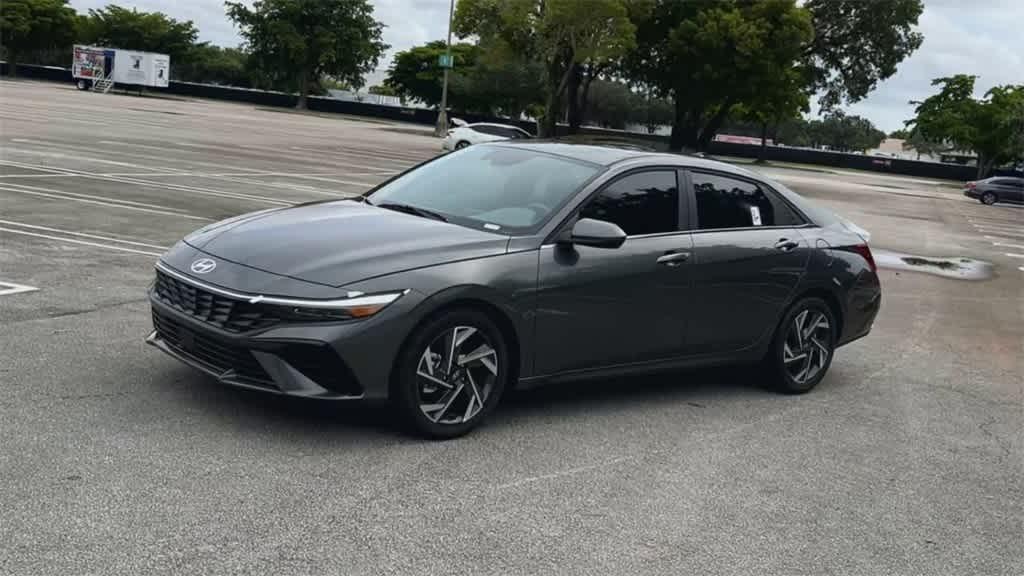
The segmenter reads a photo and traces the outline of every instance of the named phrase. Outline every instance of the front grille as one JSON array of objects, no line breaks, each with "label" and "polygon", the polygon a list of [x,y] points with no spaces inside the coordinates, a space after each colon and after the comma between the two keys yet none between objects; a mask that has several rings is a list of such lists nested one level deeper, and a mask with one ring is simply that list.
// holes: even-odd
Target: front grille
[{"label": "front grille", "polygon": [[203,364],[223,376],[227,371],[232,371],[231,377],[244,383],[267,387],[274,387],[273,381],[249,350],[208,336],[190,329],[168,315],[162,314],[153,307],[152,316],[154,328],[161,339],[171,348]]},{"label": "front grille", "polygon": [[155,295],[160,301],[196,319],[231,332],[241,332],[271,327],[282,322],[279,310],[272,306],[254,304],[241,300],[225,297],[192,285],[157,270],[154,288]]}]

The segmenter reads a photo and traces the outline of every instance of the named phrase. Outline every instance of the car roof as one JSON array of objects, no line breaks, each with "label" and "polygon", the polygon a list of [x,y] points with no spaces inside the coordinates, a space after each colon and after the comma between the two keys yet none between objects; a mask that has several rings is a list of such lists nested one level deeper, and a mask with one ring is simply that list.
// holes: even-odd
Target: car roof
[{"label": "car roof", "polygon": [[718,161],[681,154],[664,153],[607,146],[568,143],[549,141],[528,141],[489,142],[488,146],[514,146],[594,164],[609,166],[622,162],[635,161],[639,164],[664,164],[686,168],[701,168],[734,174],[762,180],[765,178],[739,167]]},{"label": "car roof", "polygon": [[512,125],[495,123],[480,122],[474,123],[464,125],[467,127],[484,126],[489,126],[507,128],[511,128],[521,130],[521,128]]}]

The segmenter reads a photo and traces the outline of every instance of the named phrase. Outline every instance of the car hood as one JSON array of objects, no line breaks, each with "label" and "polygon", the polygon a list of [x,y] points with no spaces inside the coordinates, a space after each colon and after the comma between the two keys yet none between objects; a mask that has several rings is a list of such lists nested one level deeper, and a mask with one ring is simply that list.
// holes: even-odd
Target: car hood
[{"label": "car hood", "polygon": [[330,286],[339,286],[382,275],[454,261],[503,254],[507,251],[508,237],[350,201],[332,201],[258,213],[235,220],[228,225],[211,227],[186,238],[187,243],[212,256],[270,273]]}]

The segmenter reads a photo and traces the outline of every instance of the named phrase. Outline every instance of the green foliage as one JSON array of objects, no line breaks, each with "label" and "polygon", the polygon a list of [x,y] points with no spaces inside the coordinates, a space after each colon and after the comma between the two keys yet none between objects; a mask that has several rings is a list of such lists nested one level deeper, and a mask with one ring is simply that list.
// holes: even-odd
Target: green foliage
[{"label": "green foliage", "polygon": [[583,63],[602,64],[622,58],[635,44],[635,26],[630,20],[627,0],[462,0],[458,3],[454,20],[454,30],[460,37],[475,36],[495,47],[500,45],[523,61],[537,62],[543,69],[545,104],[541,125],[543,137],[553,135],[555,122],[560,114],[562,99],[574,65]]},{"label": "green foliage", "polygon": [[0,5],[0,43],[11,66],[11,75],[16,75],[16,65],[22,56],[33,52],[66,49],[73,43],[76,30],[76,14],[73,8],[67,7],[67,0],[1,0]]},{"label": "green foliage", "polygon": [[811,13],[815,35],[813,40],[804,50],[804,60],[809,70],[813,88],[821,94],[820,105],[827,110],[844,102],[854,102],[864,98],[880,81],[894,75],[898,64],[918,48],[924,37],[914,29],[923,10],[923,0],[807,0],[802,6]]},{"label": "green foliage", "polygon": [[[413,100],[418,100],[431,107],[437,107],[441,101],[442,89],[442,81],[444,70],[439,64],[439,57],[446,53],[446,41],[439,40],[396,53],[384,84],[401,97]],[[455,63],[455,70],[472,68],[476,61],[480,51],[478,45],[466,43],[456,43],[451,48]],[[449,103],[455,103],[462,99],[450,88]]]},{"label": "green foliage", "polygon": [[885,133],[877,128],[868,120],[859,116],[849,116],[840,110],[835,110],[820,120],[811,121],[808,126],[808,134],[813,146],[825,146],[832,150],[843,151],[857,151],[862,152],[868,149],[877,147],[886,137]]},{"label": "green foliage", "polygon": [[263,82],[279,87],[296,89],[299,93],[298,107],[304,107],[311,83],[316,84],[321,76],[329,75],[356,88],[363,86],[363,76],[374,69],[388,46],[381,39],[383,25],[373,18],[373,6],[366,0],[256,0],[250,7],[240,2],[225,2],[228,15],[239,27]]},{"label": "green foliage", "polygon": [[974,151],[978,156],[979,177],[985,176],[994,166],[1024,158],[1024,85],[1008,85],[991,88],[981,100],[973,98],[975,76],[963,75],[933,79],[932,85],[941,87],[938,93],[920,102],[910,102],[916,105],[916,117],[907,124],[925,140],[947,143],[958,149]]},{"label": "green foliage", "polygon": [[198,35],[198,31],[192,21],[178,21],[158,12],[143,12],[114,5],[110,5],[98,10],[89,10],[88,15],[80,18],[78,39],[79,43],[169,54],[173,66],[187,63],[190,51],[194,48]]},{"label": "green foliage", "polygon": [[245,87],[252,85],[253,72],[250,68],[248,54],[239,48],[223,48],[205,43],[199,43],[190,48],[182,62],[172,65],[172,78],[181,81]]},{"label": "green foliage", "polygon": [[536,62],[523,59],[507,50],[507,46],[500,43],[496,46],[490,45],[483,41],[480,47],[480,52],[473,66],[460,68],[457,64],[449,79],[449,105],[452,109],[490,115],[498,115],[517,118],[526,111],[541,106],[544,88],[542,67]]},{"label": "green foliage", "polygon": [[659,0],[649,14],[638,21],[638,47],[626,61],[626,68],[631,78],[653,87],[660,95],[674,99],[676,114],[670,149],[705,147],[736,105],[744,103],[767,110],[767,102],[800,100],[790,95],[762,99],[764,103],[755,103],[760,96],[759,85],[783,78],[774,94],[799,85],[795,64],[813,35],[809,13],[797,6],[793,0],[773,0],[754,2],[735,0],[679,2],[673,0]]},{"label": "green foliage", "polygon": [[914,150],[917,154],[918,161],[922,154],[929,155],[934,155],[951,150],[947,144],[930,140],[924,137],[920,130],[899,130],[896,132],[901,132],[907,134],[902,146],[903,150]]},{"label": "green foliage", "polygon": [[904,140],[907,140],[910,136],[910,131],[905,129],[900,129],[892,131],[889,135],[889,138]]},{"label": "green foliage", "polygon": [[376,85],[368,88],[368,93],[377,95],[386,96],[398,97],[400,96],[394,89],[387,85]]}]

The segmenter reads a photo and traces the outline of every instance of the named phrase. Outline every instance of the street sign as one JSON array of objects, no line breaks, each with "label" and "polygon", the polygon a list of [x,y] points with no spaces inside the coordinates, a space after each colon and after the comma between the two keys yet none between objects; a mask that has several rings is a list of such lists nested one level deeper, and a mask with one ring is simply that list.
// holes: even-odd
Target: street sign
[{"label": "street sign", "polygon": [[439,66],[443,68],[454,68],[454,56],[450,54],[441,54],[439,57]]}]

